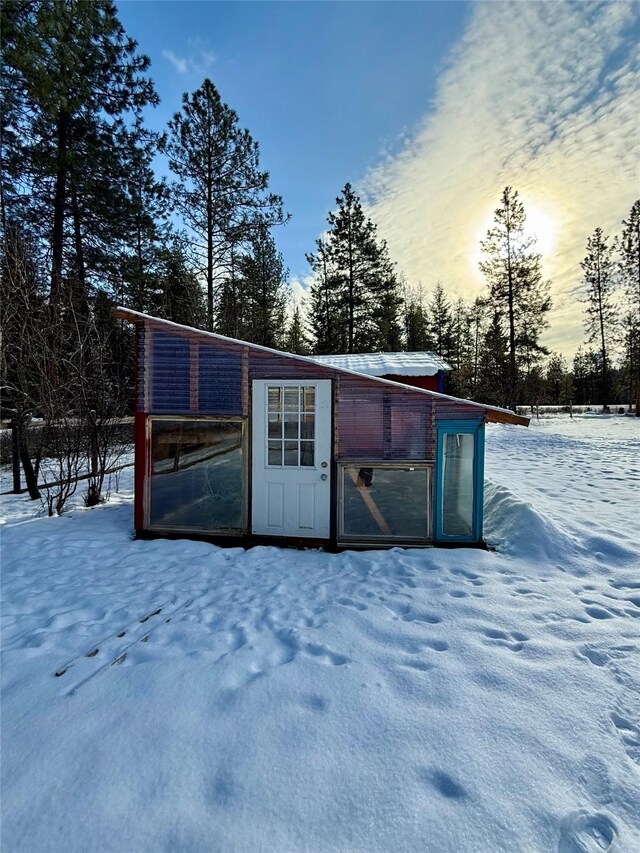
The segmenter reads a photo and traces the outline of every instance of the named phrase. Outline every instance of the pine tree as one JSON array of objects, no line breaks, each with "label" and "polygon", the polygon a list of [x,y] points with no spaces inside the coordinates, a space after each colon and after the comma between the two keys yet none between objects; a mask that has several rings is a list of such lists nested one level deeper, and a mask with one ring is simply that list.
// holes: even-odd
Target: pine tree
[{"label": "pine tree", "polygon": [[251,243],[251,253],[244,256],[239,262],[239,276],[241,283],[243,297],[247,310],[248,318],[245,340],[276,348],[282,344],[284,335],[285,310],[287,299],[286,281],[287,275],[281,254],[277,252],[274,241],[267,228],[263,226],[257,232]]},{"label": "pine tree", "polygon": [[205,311],[202,290],[196,273],[185,249],[185,240],[175,236],[171,243],[160,252],[160,277],[161,301],[158,315],[174,322],[201,329],[204,325]]},{"label": "pine tree", "polygon": [[430,335],[436,352],[440,357],[447,361],[451,360],[453,356],[452,325],[452,317],[451,306],[441,282],[437,282],[428,307]]},{"label": "pine tree", "polygon": [[201,87],[193,93],[183,95],[182,108],[169,123],[169,136],[163,147],[169,158],[170,167],[180,180],[173,187],[174,200],[186,224],[195,236],[202,258],[207,287],[207,329],[214,330],[214,283],[224,278],[231,248],[249,240],[255,236],[257,228],[285,222],[281,197],[268,192],[269,173],[260,169],[258,143],[253,140],[248,130],[239,128],[237,113],[222,101],[217,89],[209,79],[205,79]]},{"label": "pine tree", "polygon": [[542,279],[540,255],[533,250],[536,241],[534,237],[525,235],[526,214],[517,192],[507,185],[502,194],[500,205],[495,211],[494,224],[480,245],[487,259],[480,263],[480,269],[487,281],[491,306],[504,324],[508,339],[508,361],[506,381],[507,393],[506,405],[514,409],[519,393],[519,383],[523,357],[529,361],[525,366],[528,370],[546,351],[539,345],[539,336],[548,324],[546,315],[550,309],[549,284]]},{"label": "pine tree", "polygon": [[628,220],[623,220],[623,230],[618,245],[620,259],[618,266],[620,278],[625,294],[627,311],[625,319],[624,370],[627,375],[630,405],[635,397],[635,414],[640,417],[640,199],[632,205]]},{"label": "pine tree", "polygon": [[105,247],[117,243],[122,233],[121,201],[124,197],[117,180],[122,173],[116,139],[126,117],[139,114],[144,105],[157,102],[152,82],[144,75],[150,60],[136,53],[136,42],[126,37],[111,0],[97,0],[91,3],[74,0],[43,0],[39,3],[21,2],[7,5],[2,14],[9,12],[3,32],[4,63],[17,90],[21,111],[19,133],[9,139],[14,147],[6,156],[12,170],[19,169],[23,188],[18,197],[9,193],[5,196],[11,215],[30,224],[46,244],[51,259],[49,299],[53,321],[57,320],[64,275],[73,275],[86,290],[88,270],[104,271]]},{"label": "pine tree", "polygon": [[376,226],[365,215],[360,201],[348,182],[336,200],[337,209],[329,213],[327,220],[330,227],[326,239],[317,243],[317,253],[307,256],[315,277],[311,290],[310,321],[317,345],[316,351],[345,351],[349,353],[378,350],[398,349],[401,341],[399,311],[402,301],[399,292],[399,282],[385,242],[378,240]]},{"label": "pine tree", "polygon": [[309,343],[305,334],[304,325],[302,319],[300,306],[296,304],[293,310],[291,318],[287,328],[283,345],[285,351],[302,355],[309,354]]},{"label": "pine tree", "polygon": [[613,247],[608,245],[608,238],[600,228],[596,228],[593,234],[587,241],[587,254],[581,264],[583,271],[583,283],[585,295],[583,300],[586,304],[584,321],[589,343],[598,342],[601,370],[600,402],[604,411],[608,408],[610,387],[610,357],[617,317],[616,307],[614,303],[615,275],[615,267],[613,259]]},{"label": "pine tree", "polygon": [[405,350],[411,352],[419,352],[430,351],[435,348],[431,337],[424,295],[422,288],[410,288],[405,285],[403,296],[403,319],[405,342]]},{"label": "pine tree", "polygon": [[484,401],[499,406],[506,406],[510,391],[508,384],[509,344],[508,337],[504,330],[500,313],[494,310],[484,336],[479,368],[478,397]]},{"label": "pine tree", "polygon": [[310,253],[306,256],[313,275],[313,281],[310,287],[308,322],[313,343],[313,351],[318,354],[340,353],[345,351],[347,338],[345,317],[340,309],[339,298],[340,294],[338,281],[331,262],[329,242],[319,238],[316,242],[316,254]]}]

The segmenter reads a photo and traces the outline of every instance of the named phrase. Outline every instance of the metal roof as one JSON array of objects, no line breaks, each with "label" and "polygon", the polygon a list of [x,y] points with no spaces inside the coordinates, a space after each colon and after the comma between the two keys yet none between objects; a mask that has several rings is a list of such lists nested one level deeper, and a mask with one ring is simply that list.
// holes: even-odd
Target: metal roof
[{"label": "metal roof", "polygon": [[441,371],[451,370],[450,366],[434,352],[387,352],[361,353],[312,356],[314,360],[331,367],[349,370],[372,376],[396,375],[411,376],[432,376]]}]

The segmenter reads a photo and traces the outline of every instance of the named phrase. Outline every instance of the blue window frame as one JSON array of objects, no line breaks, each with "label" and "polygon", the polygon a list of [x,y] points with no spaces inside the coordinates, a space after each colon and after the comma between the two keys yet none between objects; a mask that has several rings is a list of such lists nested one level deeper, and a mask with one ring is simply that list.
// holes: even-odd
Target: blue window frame
[{"label": "blue window frame", "polygon": [[473,420],[449,420],[437,422],[437,455],[435,485],[435,509],[434,540],[442,542],[476,542],[482,539],[484,476],[484,422]]}]

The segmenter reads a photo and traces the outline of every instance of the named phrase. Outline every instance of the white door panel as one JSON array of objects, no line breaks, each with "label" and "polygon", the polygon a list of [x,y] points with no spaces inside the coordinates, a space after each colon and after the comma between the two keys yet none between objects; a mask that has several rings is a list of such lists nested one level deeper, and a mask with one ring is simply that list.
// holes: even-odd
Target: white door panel
[{"label": "white door panel", "polygon": [[329,538],[330,526],[331,380],[302,381],[254,380],[253,384],[252,415],[252,530],[255,534],[315,538]]}]

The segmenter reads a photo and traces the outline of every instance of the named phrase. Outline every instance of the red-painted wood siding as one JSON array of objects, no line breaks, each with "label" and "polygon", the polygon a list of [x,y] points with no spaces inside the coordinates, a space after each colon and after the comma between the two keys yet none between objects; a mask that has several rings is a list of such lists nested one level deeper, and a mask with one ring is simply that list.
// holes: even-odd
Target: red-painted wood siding
[{"label": "red-painted wood siding", "polygon": [[392,374],[385,374],[382,378],[428,390],[439,391],[439,378],[437,374],[430,376],[407,376]]},{"label": "red-painted wood siding", "polygon": [[338,459],[432,459],[435,454],[434,422],[443,419],[481,419],[482,410],[464,403],[425,395],[405,388],[395,388],[366,377],[352,376],[322,365],[259,350],[243,344],[217,340],[195,332],[171,328],[160,323],[148,322],[138,328],[138,411],[153,413],[246,415],[252,379],[334,379],[336,445]]}]

